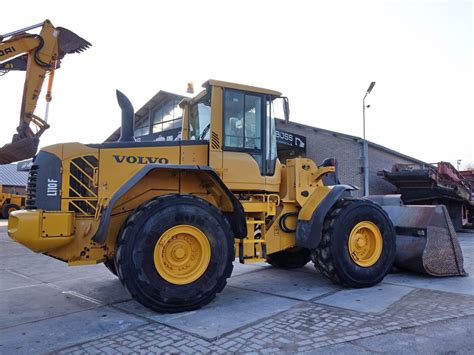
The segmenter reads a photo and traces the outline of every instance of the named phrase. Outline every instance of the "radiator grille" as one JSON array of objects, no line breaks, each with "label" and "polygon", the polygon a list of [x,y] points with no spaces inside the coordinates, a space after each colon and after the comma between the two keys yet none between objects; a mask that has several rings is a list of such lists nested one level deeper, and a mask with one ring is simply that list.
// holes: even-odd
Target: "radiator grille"
[{"label": "radiator grille", "polygon": [[28,209],[35,209],[37,208],[36,204],[37,190],[37,181],[39,165],[32,165],[29,172],[27,183],[27,187],[26,192],[27,196],[25,204],[25,208]]}]

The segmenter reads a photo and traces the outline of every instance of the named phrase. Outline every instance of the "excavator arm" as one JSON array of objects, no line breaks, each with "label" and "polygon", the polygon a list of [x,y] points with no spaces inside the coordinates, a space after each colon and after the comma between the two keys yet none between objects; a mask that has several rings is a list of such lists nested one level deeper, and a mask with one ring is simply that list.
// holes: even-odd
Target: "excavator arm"
[{"label": "excavator arm", "polygon": [[[21,107],[19,124],[11,142],[0,148],[0,164],[6,164],[34,157],[38,147],[39,138],[48,127],[46,115],[44,120],[34,114],[46,75],[49,73],[49,82],[46,96],[47,106],[51,100],[52,84],[55,70],[59,68],[60,61],[67,53],[79,53],[88,48],[90,43],[65,28],[55,27],[47,20],[40,24],[0,36],[0,73],[4,74],[12,70],[26,71]],[[40,34],[32,34],[25,32],[41,26]]]}]

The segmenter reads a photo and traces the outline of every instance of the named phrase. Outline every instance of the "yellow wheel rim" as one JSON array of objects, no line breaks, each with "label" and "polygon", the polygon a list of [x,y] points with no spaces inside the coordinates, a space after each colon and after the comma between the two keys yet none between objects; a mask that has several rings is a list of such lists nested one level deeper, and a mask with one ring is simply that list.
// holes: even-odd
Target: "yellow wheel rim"
[{"label": "yellow wheel rim", "polygon": [[173,284],[182,285],[188,284],[196,280],[203,275],[209,265],[211,254],[211,249],[210,244],[205,234],[197,228],[189,225],[178,225],[169,229],[161,236],[154,249],[154,262],[157,272],[167,281]]},{"label": "yellow wheel rim", "polygon": [[358,266],[365,267],[369,267],[375,264],[379,259],[382,252],[383,242],[381,233],[378,227],[373,223],[369,221],[362,221],[354,226],[350,234],[348,241],[348,245],[349,253],[352,259]]},{"label": "yellow wheel rim", "polygon": [[7,214],[10,214],[15,211],[16,211],[16,208],[14,207],[10,207],[12,208],[9,208],[7,212],[9,213]]}]

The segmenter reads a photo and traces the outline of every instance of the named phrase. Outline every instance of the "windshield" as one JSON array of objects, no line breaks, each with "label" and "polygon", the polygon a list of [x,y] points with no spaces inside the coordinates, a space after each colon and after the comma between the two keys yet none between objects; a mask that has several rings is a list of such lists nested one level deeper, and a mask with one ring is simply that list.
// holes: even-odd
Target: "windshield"
[{"label": "windshield", "polygon": [[189,140],[209,140],[210,124],[211,107],[210,98],[210,94],[208,93],[202,99],[190,106],[189,121]]}]

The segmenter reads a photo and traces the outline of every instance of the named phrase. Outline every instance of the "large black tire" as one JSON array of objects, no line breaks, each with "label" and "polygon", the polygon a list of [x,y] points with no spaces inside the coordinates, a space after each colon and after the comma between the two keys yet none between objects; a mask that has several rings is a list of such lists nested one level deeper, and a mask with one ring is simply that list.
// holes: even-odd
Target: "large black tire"
[{"label": "large black tire", "polygon": [[2,216],[4,219],[8,219],[10,213],[15,210],[19,210],[21,208],[17,205],[15,204],[5,204],[2,208]]},{"label": "large black tire", "polygon": [[304,248],[296,247],[290,249],[268,255],[266,261],[271,265],[275,267],[286,269],[292,269],[304,267],[311,259],[309,250]]},{"label": "large black tire", "polygon": [[107,259],[104,263],[105,266],[113,275],[118,276],[116,268],[114,259]]},{"label": "large black tire", "polygon": [[[159,312],[179,312],[197,309],[211,302],[216,296],[225,287],[227,280],[231,275],[233,267],[232,263],[235,256],[233,234],[230,226],[223,214],[216,208],[205,200],[189,195],[166,195],[145,203],[129,216],[121,231],[118,240],[115,258],[119,279],[133,297],[143,305]],[[194,281],[184,284],[177,284],[166,280],[167,275],[159,273],[154,260],[156,247],[161,238],[168,240],[163,236],[171,229],[183,225],[197,228],[210,245],[210,259],[202,275]]]},{"label": "large black tire", "polygon": [[[329,212],[324,222],[322,239],[317,249],[312,250],[311,257],[317,269],[335,283],[348,287],[360,288],[372,286],[380,282],[391,269],[395,258],[396,250],[396,235],[393,225],[386,212],[378,205],[371,201],[354,199],[345,199],[339,201]],[[348,243],[350,234],[354,227],[360,222],[367,221],[376,225],[382,237],[382,245],[381,254],[372,266],[359,266],[350,255]]]}]

